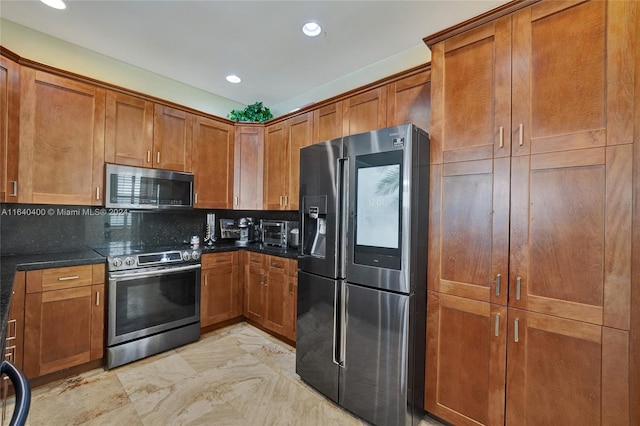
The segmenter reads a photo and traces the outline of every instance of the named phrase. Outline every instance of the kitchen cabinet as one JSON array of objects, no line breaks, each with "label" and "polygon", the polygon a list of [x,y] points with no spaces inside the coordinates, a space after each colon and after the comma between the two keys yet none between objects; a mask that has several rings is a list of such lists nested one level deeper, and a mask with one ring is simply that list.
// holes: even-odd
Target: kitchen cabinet
[{"label": "kitchen cabinet", "polygon": [[193,155],[194,191],[194,204],[195,208],[231,209],[233,204],[234,164],[234,138],[233,126],[214,120],[199,116],[195,116],[193,126]]},{"label": "kitchen cabinet", "polygon": [[101,264],[27,271],[26,278],[24,349],[23,371],[28,378],[34,378],[102,358],[104,346],[105,294],[105,267]]},{"label": "kitchen cabinet", "polygon": [[153,130],[154,106],[152,102],[136,97],[113,91],[106,92],[105,162],[140,167],[153,167],[154,154],[153,141]]},{"label": "kitchen cabinet", "polygon": [[240,294],[238,267],[239,252],[224,252],[226,253],[203,254],[201,260],[202,267],[201,280],[201,328],[230,319],[242,316],[242,302]]},{"label": "kitchen cabinet", "polygon": [[99,87],[22,66],[20,78],[21,89],[20,110],[20,122],[18,202],[33,203],[84,205],[103,205],[105,106],[105,91]]},{"label": "kitchen cabinet", "polygon": [[288,263],[288,259],[272,256],[268,256],[267,260],[268,264],[267,277],[265,281],[264,298],[264,326],[278,334],[285,335],[285,312],[284,307],[286,298],[288,294],[288,281],[287,277]]},{"label": "kitchen cabinet", "polygon": [[235,128],[234,151],[234,193],[233,208],[241,210],[261,210],[263,203],[263,181],[264,147],[264,126],[257,126],[237,125]]},{"label": "kitchen cabinet", "polygon": [[313,110],[313,132],[312,143],[322,142],[343,136],[342,135],[343,119],[343,112],[342,101],[338,101]]},{"label": "kitchen cabinet", "polygon": [[24,326],[24,313],[25,293],[26,273],[23,271],[17,271],[14,279],[13,288],[9,310],[8,321],[6,331],[5,359],[11,362],[21,369],[23,365]]},{"label": "kitchen cabinet", "polygon": [[262,325],[264,321],[264,288],[266,281],[266,271],[268,256],[257,253],[249,252],[247,258],[247,265],[245,265],[244,296],[244,316],[248,319]]},{"label": "kitchen cabinet", "polygon": [[156,168],[186,172],[192,172],[192,159],[193,115],[185,111],[159,104],[154,104],[153,146],[154,150],[153,157],[153,166]]},{"label": "kitchen cabinet", "polygon": [[264,210],[297,210],[299,194],[299,158],[301,148],[312,143],[313,114],[309,112],[267,127],[265,134],[264,172]]},{"label": "kitchen cabinet", "polygon": [[297,301],[298,288],[297,267],[297,260],[293,259],[289,259],[287,279],[287,287],[283,307],[285,314],[284,323],[283,325],[285,337],[296,342]]},{"label": "kitchen cabinet", "polygon": [[[638,213],[633,211],[633,134],[634,86],[628,68],[637,7],[625,2],[584,1],[570,4],[542,1],[432,45],[431,174],[428,285],[429,290],[425,406],[434,414],[455,424],[636,424],[632,395],[639,390],[631,369],[634,307],[631,296],[632,223]],[[468,359],[463,348],[477,347],[478,358]],[[588,60],[579,52],[591,51]]]},{"label": "kitchen cabinet", "polygon": [[20,66],[10,59],[0,56],[0,181],[0,202],[17,202],[18,166],[19,128],[20,82]]},{"label": "kitchen cabinet", "polygon": [[388,92],[387,99],[387,126],[397,126],[411,123],[428,132],[430,128],[431,106],[431,73],[429,69],[403,78],[388,84],[387,87]]},{"label": "kitchen cabinet", "polygon": [[387,127],[387,88],[383,86],[350,97],[342,101],[343,107],[343,128],[342,135],[345,136],[380,129]]}]

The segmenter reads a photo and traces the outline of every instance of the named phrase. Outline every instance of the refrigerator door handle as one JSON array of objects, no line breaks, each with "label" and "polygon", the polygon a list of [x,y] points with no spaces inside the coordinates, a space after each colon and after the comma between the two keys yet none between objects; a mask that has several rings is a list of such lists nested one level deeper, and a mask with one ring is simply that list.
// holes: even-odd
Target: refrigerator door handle
[{"label": "refrigerator door handle", "polygon": [[345,366],[346,351],[346,343],[347,321],[347,303],[346,284],[343,280],[340,284],[341,291],[340,298],[340,366],[343,367]]},{"label": "refrigerator door handle", "polygon": [[346,277],[346,247],[348,227],[347,229],[349,214],[349,157],[338,159],[338,166],[339,180],[342,184],[339,190],[339,195],[338,216],[340,225],[338,231],[339,238],[338,251],[338,265],[339,269],[338,273],[338,277],[342,278]]},{"label": "refrigerator door handle", "polygon": [[339,344],[338,341],[339,336],[337,334],[339,327],[338,320],[339,322],[338,314],[339,292],[339,286],[341,286],[340,282],[336,282],[334,286],[334,292],[333,315],[333,352],[333,363],[339,366],[341,365]]}]

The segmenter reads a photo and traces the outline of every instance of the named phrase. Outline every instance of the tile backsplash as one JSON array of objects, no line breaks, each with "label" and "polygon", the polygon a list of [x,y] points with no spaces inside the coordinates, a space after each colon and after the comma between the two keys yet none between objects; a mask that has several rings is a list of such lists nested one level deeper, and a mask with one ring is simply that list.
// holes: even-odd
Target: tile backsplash
[{"label": "tile backsplash", "polygon": [[[216,213],[216,219],[227,218],[253,217],[257,221],[264,219],[298,220],[298,211],[258,211],[212,210],[195,209],[186,211],[130,211],[87,206],[42,205],[26,204],[11,204],[1,203],[0,208],[0,255],[67,251],[104,246],[114,242],[130,242],[135,245],[166,245],[187,243],[190,235],[199,235],[203,238],[207,213]],[[220,234],[218,226],[215,233]]]}]

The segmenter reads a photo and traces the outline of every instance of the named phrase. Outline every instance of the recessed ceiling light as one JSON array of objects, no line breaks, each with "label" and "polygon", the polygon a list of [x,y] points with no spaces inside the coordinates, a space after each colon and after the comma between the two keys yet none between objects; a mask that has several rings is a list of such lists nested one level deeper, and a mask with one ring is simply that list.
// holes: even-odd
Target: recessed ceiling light
[{"label": "recessed ceiling light", "polygon": [[66,9],[66,5],[63,0],[41,0],[41,2],[53,8],[63,10],[61,9]]},{"label": "recessed ceiling light", "polygon": [[304,34],[310,37],[314,37],[318,35],[322,32],[322,28],[321,27],[317,22],[313,21],[309,21],[303,25],[302,30]]},{"label": "recessed ceiling light", "polygon": [[241,78],[235,75],[228,75],[226,78],[226,79],[228,82],[236,84],[241,82]]}]

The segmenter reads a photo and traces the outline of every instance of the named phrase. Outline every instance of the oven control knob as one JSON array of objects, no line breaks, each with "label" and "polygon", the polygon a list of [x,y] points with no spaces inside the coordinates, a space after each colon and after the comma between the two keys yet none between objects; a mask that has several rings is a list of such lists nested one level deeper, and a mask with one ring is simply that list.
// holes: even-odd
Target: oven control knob
[{"label": "oven control knob", "polygon": [[112,261],[112,265],[117,268],[118,267],[122,266],[123,262],[121,258],[114,258]]},{"label": "oven control knob", "polygon": [[135,259],[131,257],[127,257],[124,261],[125,265],[130,266],[134,266],[135,264]]},{"label": "oven control knob", "polygon": [[191,254],[188,252],[184,252],[183,251],[182,256],[183,261],[187,261],[191,260]]},{"label": "oven control knob", "polygon": [[193,251],[191,255],[192,259],[194,260],[198,260],[200,257],[200,253],[197,251]]}]

